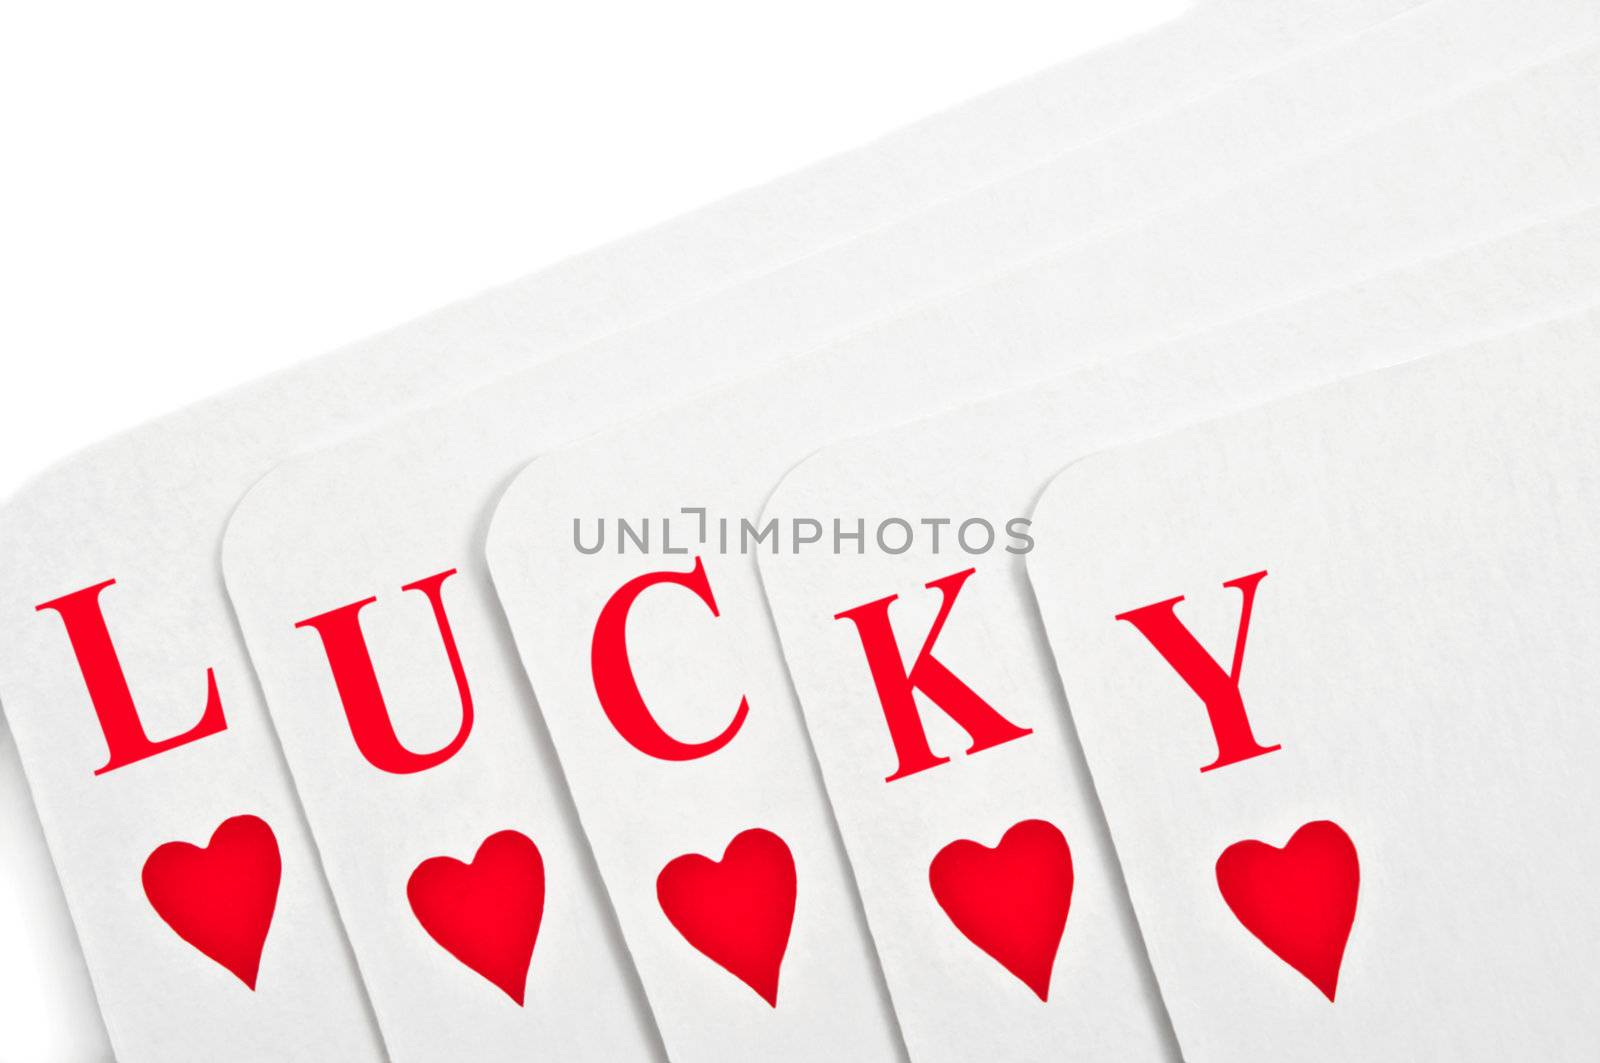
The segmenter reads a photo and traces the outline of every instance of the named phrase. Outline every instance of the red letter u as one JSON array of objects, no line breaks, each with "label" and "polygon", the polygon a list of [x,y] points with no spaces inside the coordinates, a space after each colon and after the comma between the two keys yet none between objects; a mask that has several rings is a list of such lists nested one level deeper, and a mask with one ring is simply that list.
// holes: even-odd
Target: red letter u
[{"label": "red letter u", "polygon": [[360,625],[359,611],[377,600],[373,596],[296,623],[295,628],[308,627],[315,629],[321,637],[354,741],[365,759],[380,770],[402,775],[419,772],[447,761],[464,745],[473,724],[473,702],[453,633],[442,601],[441,586],[456,570],[452,569],[403,586],[402,591],[420,590],[429,601],[449,661],[460,698],[462,714],[461,725],[452,741],[435,752],[419,754],[406,749],[396,735]]}]

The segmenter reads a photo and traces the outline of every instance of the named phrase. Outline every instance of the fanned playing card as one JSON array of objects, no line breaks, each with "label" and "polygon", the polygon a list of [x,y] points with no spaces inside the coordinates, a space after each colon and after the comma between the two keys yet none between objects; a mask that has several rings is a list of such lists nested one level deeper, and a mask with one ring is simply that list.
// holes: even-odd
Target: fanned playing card
[{"label": "fanned playing card", "polygon": [[1245,413],[1079,461],[1056,478],[1037,505],[1029,574],[1150,956],[1187,1060],[1584,1059],[1594,1051],[1600,912],[1592,901],[1600,724],[1591,647],[1600,635],[1600,573],[1593,561],[1600,492],[1592,461],[1600,442],[1600,311],[1591,310],[1450,353],[1353,379]]},{"label": "fanned playing card", "polygon": [[[1359,276],[1375,267],[1497,233],[1591,194],[1600,145],[1585,107],[1600,59],[1590,46],[1470,93],[1454,105],[1393,124],[1202,203],[1175,210],[852,336],[776,370],[535,461],[508,490],[490,528],[489,557],[497,589],[608,890],[652,1000],[687,1001],[706,1013],[779,1025],[817,1005],[865,950],[850,876],[762,601],[754,554],[796,548],[819,528],[757,519],[766,493],[790,466],[829,441],[1071,368],[1099,365],[1156,340]],[[1096,1000],[1121,1057],[1162,1056],[1171,1048],[1137,950],[1108,951]],[[961,1041],[918,1038],[908,1045],[917,1057],[973,1058],[990,1044],[978,1034]],[[751,943],[735,932],[754,912],[786,931]],[[700,868],[702,888],[688,890],[673,868]],[[1380,206],[1347,191],[1377,186],[1389,197]],[[849,1026],[820,1028],[830,1047],[847,1041]],[[1044,981],[1032,962],[1017,961],[1030,985]],[[682,918],[685,897],[699,897],[696,920]],[[274,630],[288,653],[282,614]]]},{"label": "fanned playing card", "polygon": [[1034,500],[1051,474],[1075,457],[1247,406],[1338,376],[1396,361],[1487,331],[1498,331],[1600,299],[1600,211],[1591,209],[1264,313],[927,421],[835,444],[790,472],[767,502],[762,521],[821,523],[821,536],[803,547],[759,556],[764,588],[903,1028],[911,1043],[958,1057],[986,1031],[1005,1058],[1034,1058],[1069,1043],[1090,1058],[1117,1057],[1118,1000],[1104,998],[1110,956],[1138,956],[1139,935],[1026,583],[1024,562],[1043,531],[1027,524]]},{"label": "fanned playing card", "polygon": [[[1111,248],[1114,226],[1201,192],[1250,164],[1274,164],[1484,77],[1485,57],[1510,67],[1552,47],[1556,24],[1509,21],[1473,5],[1474,18],[1453,26],[1447,60],[1421,70],[1409,58],[1419,41],[1438,39],[1444,21],[1397,22],[1286,68],[1224,88],[1174,115],[1099,141],[1014,178],[727,290],[496,384],[472,397],[277,468],[241,504],[229,529],[223,561],[235,605],[336,897],[392,1047],[431,1052],[445,1034],[438,1013],[471,1014],[479,1052],[516,1052],[532,1037],[563,1045],[590,1035],[595,990],[620,954],[580,944],[607,940],[606,895],[596,888],[553,754],[505,642],[497,607],[478,564],[485,505],[526,457],[865,326],[876,317],[1005,265],[1092,238]],[[649,938],[627,938],[670,1053],[686,1058],[899,1052],[897,1036],[843,866],[835,859],[828,884],[788,894],[785,855],[759,835],[743,843],[769,855],[777,906],[753,956],[729,957],[739,942],[697,949],[718,933],[684,912],[671,883],[696,883],[697,856],[722,856],[731,834],[709,851],[698,833],[670,854],[690,860],[656,886],[667,860],[651,867],[644,897],[608,882],[628,933],[645,905]],[[477,932],[434,931],[443,917],[398,888],[426,864],[482,881],[485,844],[512,833],[529,882],[537,859],[545,915],[537,934],[499,935],[521,909],[487,911]],[[1360,157],[1375,173],[1392,166],[1396,132]],[[802,856],[834,844],[826,818],[812,821]],[[1237,216],[1254,214],[1259,191],[1229,197]],[[605,824],[604,846],[630,841],[625,824]],[[798,967],[782,958],[826,951],[827,961]],[[615,787],[613,799],[637,805],[637,790]],[[1176,153],[1194,162],[1181,174],[1165,161]],[[1582,27],[1579,6],[1551,5]],[[795,834],[779,839],[794,862]]]},{"label": "fanned playing card", "polygon": [[[727,285],[1023,168],[1229,80],[1411,9],[1415,0],[1353,0],[1295,12],[1255,0],[1207,5],[1166,28],[1052,71],[846,155],[286,374],[130,433],[72,459],[33,482],[4,511],[0,690],[117,1054],[124,1059],[374,1058],[382,1051],[357,974],[223,597],[214,564],[222,528],[237,497],[279,458],[375,419],[659,313],[689,296]],[[655,1037],[636,1008],[606,1026],[648,1053]],[[450,1050],[469,1051],[468,1024],[443,1008],[432,1016]]]}]

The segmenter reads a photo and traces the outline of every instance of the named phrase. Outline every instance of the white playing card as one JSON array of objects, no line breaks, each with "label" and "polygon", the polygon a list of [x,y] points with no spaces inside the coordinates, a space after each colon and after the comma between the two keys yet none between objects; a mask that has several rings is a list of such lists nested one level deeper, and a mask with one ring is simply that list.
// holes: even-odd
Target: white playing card
[{"label": "white playing card", "polygon": [[[123,1059],[274,1059],[315,1045],[320,1055],[367,1059],[380,1052],[367,1009],[212,568],[218,536],[237,494],[284,454],[371,418],[659,312],[690,294],[729,283],[1028,165],[1305,46],[1335,38],[1414,7],[1413,0],[1353,0],[1294,12],[1263,2],[1211,4],[1164,30],[1032,79],[854,153],[447,311],[309,367],[160,422],[78,456],[40,478],[7,507],[3,519],[6,656],[0,664],[0,689],[117,1052]],[[270,823],[282,868],[256,990],[248,989],[250,955],[230,958],[239,976],[183,941],[153,909],[141,877],[145,859],[166,841],[204,844],[222,821],[247,812]],[[143,728],[157,742],[184,736],[204,718],[209,672],[216,677],[227,733],[96,775],[110,758],[59,608],[36,609],[47,601],[103,619],[121,671],[98,689],[111,705],[125,680]],[[260,832],[247,823],[221,849],[264,853]],[[642,1031],[638,1017],[616,1025]]]},{"label": "white playing card", "polygon": [[[752,551],[789,547],[790,527],[756,542],[764,494],[788,467],[828,440],[1075,365],[1094,364],[1142,343],[1346,278],[1377,263],[1497,230],[1590,188],[1600,146],[1585,100],[1600,59],[1591,48],[1475,94],[1457,105],[1395,126],[1233,192],[1056,256],[1048,263],[869,329],[776,371],[534,462],[509,489],[490,527],[488,552],[495,583],[629,944],[651,996],[700,1001],[701,1015],[767,1016],[757,979],[706,930],[685,932],[659,876],[686,853],[720,858],[755,828],[784,840],[806,904],[793,913],[792,940],[757,951],[764,963],[781,960],[782,983],[801,1012],[842,978],[856,901],[762,602]],[[1166,1042],[1135,956],[1100,980],[1105,1009],[1134,1009],[1139,1017],[1119,1024],[1121,1056],[1160,1055]],[[730,853],[723,884],[780,860]],[[1383,181],[1391,198],[1377,208],[1347,192]],[[761,898],[783,916],[789,892],[775,887]],[[971,1059],[984,1045],[971,1041],[941,1050]]]},{"label": "white playing card", "polygon": [[1600,397],[1600,310],[1578,315],[1078,462],[1053,482],[1036,509],[1030,575],[1149,951],[1188,1060],[1584,1059],[1593,1054],[1599,970],[1591,947],[1600,930],[1591,884],[1598,865],[1590,821],[1600,799],[1596,677],[1588,650],[1600,632],[1592,532],[1600,513],[1595,406]]},{"label": "white playing card", "polygon": [[[1500,22],[1490,6],[1465,5],[1475,29],[1457,29],[1462,64],[1439,64],[1414,79],[1416,41],[1436,38],[1431,18],[1317,56],[1308,86],[1276,71],[1194,107],[1214,134],[1201,150],[1191,147],[1197,118],[1191,113],[1111,138],[1064,160],[691,306],[489,389],[476,397],[281,467],[250,492],[229,528],[224,565],[237,612],[390,1046],[425,1053],[441,1033],[433,1008],[473,1009],[482,1052],[523,1049],[533,1027],[547,1037],[585,1037],[595,979],[574,976],[574,964],[604,964],[598,950],[579,956],[559,936],[538,938],[528,994],[540,1009],[515,1010],[483,983],[483,965],[458,962],[414,926],[422,917],[398,887],[422,861],[449,853],[465,861],[492,832],[515,828],[570,885],[582,882],[582,841],[560,794],[553,756],[525,713],[492,710],[529,702],[513,661],[469,648],[496,646],[499,610],[475,568],[482,507],[524,458],[633,412],[825,340],[922,291],[1129,216],[1172,196],[1170,154],[1196,158],[1195,170],[1217,173],[1254,151],[1271,157],[1311,135],[1304,127],[1314,110],[1342,132],[1374,104],[1348,89],[1388,77],[1407,86],[1396,98],[1421,99],[1518,50],[1537,51],[1593,20],[1582,6],[1554,2],[1551,22]],[[893,1047],[894,1036],[857,918],[849,907],[831,910],[856,959],[817,980],[808,1007],[791,1003],[776,1021],[735,996],[740,1020],[708,1023],[706,998],[682,992],[681,956],[644,974],[670,1051],[681,1057],[816,1050],[819,1036],[845,1037],[855,1050]],[[422,716],[433,729],[415,747],[444,753],[396,789],[356,743],[325,643],[303,621],[454,569],[439,598],[463,653],[474,712],[471,733],[462,732],[461,700],[418,593],[411,608],[368,623],[393,625],[381,685],[397,695],[397,716]],[[598,936],[606,914],[600,897],[571,897],[572,942]],[[1286,93],[1305,105],[1282,110]]]},{"label": "white playing card", "polygon": [[[768,502],[761,520],[820,519],[831,535],[806,549],[760,556],[764,588],[856,877],[902,1027],[921,1059],[959,1059],[986,1032],[1006,1058],[1045,1058],[1069,1044],[1088,1059],[1117,1056],[1115,1005],[1101,994],[1110,956],[1139,954],[1138,935],[1027,587],[1019,525],[1048,477],[1073,457],[1491,330],[1600,299],[1600,210],[1592,209],[1202,333],[931,420],[830,446],[789,473]],[[915,719],[889,715],[897,702],[879,696],[857,609],[897,595],[886,614],[897,637],[896,665],[909,671],[946,595],[935,583],[970,569],[929,653],[1005,720],[1024,731],[966,757],[975,739],[922,687]],[[1067,847],[1030,849],[1028,828],[992,853],[974,850],[966,838],[992,848],[1017,824],[1040,819],[1060,832]],[[890,554],[877,545],[876,528],[907,517],[915,527],[909,549]],[[832,548],[831,519],[871,528],[860,544]],[[1016,909],[1031,913],[1018,943],[994,917]],[[1046,1007],[1030,993],[1027,978],[1045,981]],[[1047,871],[1065,866],[1072,876],[1053,880]],[[898,549],[903,532],[889,528],[890,547]]]},{"label": "white playing card", "polygon": [[[841,334],[917,297],[1179,199],[1250,159],[1269,162],[1321,136],[1326,140],[1379,113],[1442,94],[1449,86],[1591,28],[1593,12],[1566,0],[1550,4],[1550,20],[1502,19],[1492,4],[1447,5],[1324,51],[1303,65],[1226,88],[1171,118],[1120,134],[1029,173],[686,307],[484,390],[480,395],[283,465],[249,493],[229,527],[224,562],[232,597],[327,870],[391,1048],[421,1054],[438,1050],[442,1014],[472,1014],[478,1053],[523,1052],[530,1038],[561,1045],[589,1037],[598,985],[618,956],[579,944],[605,935],[605,897],[586,880],[584,847],[515,661],[504,653],[498,608],[474,561],[481,547],[483,508],[526,456]],[[812,1052],[837,1037],[839,1051],[878,1054],[898,1051],[871,955],[847,891],[805,902],[837,927],[841,961],[791,983],[779,1016],[742,986],[718,985],[709,999],[681,977],[682,949],[644,974],[669,1051],[683,1059]],[[544,861],[548,917],[566,920],[520,941],[511,978],[527,991],[522,1010],[508,1003],[489,964],[469,960],[417,925],[434,921],[399,887],[423,861],[446,855],[468,861],[487,836],[515,829]],[[409,749],[440,752],[401,779],[368,747],[325,626],[307,621],[374,596],[379,600],[359,617]],[[471,728],[423,586],[405,596],[402,587],[453,571],[437,589],[474,706]],[[1420,41],[1437,41],[1446,25],[1453,60],[1420,68],[1410,59]],[[726,995],[729,1009],[708,1022],[708,1003]],[[1187,172],[1170,167],[1175,154],[1192,160]]]}]

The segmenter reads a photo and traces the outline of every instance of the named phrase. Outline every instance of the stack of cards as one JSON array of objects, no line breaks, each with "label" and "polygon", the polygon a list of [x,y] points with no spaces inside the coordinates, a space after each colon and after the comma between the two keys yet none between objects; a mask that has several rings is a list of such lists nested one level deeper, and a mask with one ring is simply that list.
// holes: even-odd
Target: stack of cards
[{"label": "stack of cards", "polygon": [[98,446],[48,471],[0,513],[0,693],[116,1054],[122,1060],[1569,1060],[1600,1053],[1600,915],[1584,893],[1600,866],[1586,817],[1600,808],[1600,685],[1586,666],[1600,627],[1600,576],[1587,541],[1600,523],[1600,342],[1600,11],[1591,0],[1211,0],[1177,21],[802,172]]}]

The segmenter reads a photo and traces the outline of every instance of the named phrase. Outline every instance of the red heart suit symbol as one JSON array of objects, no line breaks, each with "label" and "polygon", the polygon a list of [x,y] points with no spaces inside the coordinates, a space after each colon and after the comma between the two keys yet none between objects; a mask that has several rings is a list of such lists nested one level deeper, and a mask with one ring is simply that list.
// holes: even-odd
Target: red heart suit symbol
[{"label": "red heart suit symbol", "polygon": [[479,847],[470,864],[443,855],[419,863],[407,882],[407,896],[415,917],[429,936],[459,961],[505,992],[519,1006],[523,1006],[527,974],[540,928],[545,900],[545,871],[537,845],[518,831],[506,830],[490,835]]},{"label": "red heart suit symbol", "polygon": [[969,840],[958,840],[942,848],[929,865],[929,882],[935,899],[961,934],[1028,986],[1042,1000],[1047,1000],[1053,965],[1068,917],[1074,880],[1070,847],[1056,826],[1041,820],[1025,820],[1012,826],[993,849]]},{"label": "red heart suit symbol", "polygon": [[1253,839],[1230,845],[1216,861],[1216,878],[1223,898],[1236,917],[1266,947],[1319,988],[1331,1002],[1334,998],[1342,959],[1356,911],[1360,874],[1356,849],[1347,834],[1333,821],[1314,821],[1299,828],[1281,849]]},{"label": "red heart suit symbol", "polygon": [[251,991],[255,989],[261,956],[274,912],[281,876],[281,857],[272,829],[255,815],[240,815],[228,819],[218,826],[205,847],[177,841],[159,845],[145,861],[141,877],[145,894],[156,913],[185,941],[238,977]]},{"label": "red heart suit symbol", "polygon": [[790,935],[796,903],[796,872],[793,857],[786,843],[774,833],[759,828],[742,831],[728,845],[721,862],[693,853],[672,859],[657,876],[657,896],[664,914],[689,944],[747,984],[775,1008],[780,970]]}]

